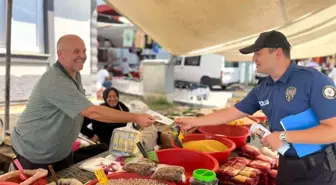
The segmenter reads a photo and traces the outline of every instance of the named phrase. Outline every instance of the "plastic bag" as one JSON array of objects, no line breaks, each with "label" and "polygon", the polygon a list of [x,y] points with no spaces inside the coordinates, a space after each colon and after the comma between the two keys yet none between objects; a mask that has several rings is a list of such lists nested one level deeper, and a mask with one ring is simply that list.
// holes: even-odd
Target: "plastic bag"
[{"label": "plastic bag", "polygon": [[259,160],[255,160],[253,161],[249,164],[247,165],[254,168],[256,168],[262,171],[267,172],[271,169],[271,164],[267,162]]},{"label": "plastic bag", "polygon": [[9,172],[0,176],[0,182],[13,182],[18,183],[22,185],[43,185],[47,183],[47,182],[44,178],[48,175],[48,171],[44,169],[38,169],[34,170],[23,170],[24,174],[28,176],[29,178],[23,182],[22,183],[19,177],[19,172],[18,170]]},{"label": "plastic bag", "polygon": [[233,177],[239,173],[246,165],[245,163],[240,162],[236,160],[234,161],[229,161],[222,165],[220,167],[217,173],[218,173],[220,179],[229,179]]},{"label": "plastic bag", "polygon": [[276,178],[278,171],[276,170],[270,170],[268,173],[269,177],[268,175],[268,185],[276,185]]},{"label": "plastic bag", "polygon": [[231,179],[235,182],[246,185],[256,185],[258,182],[258,178],[250,178],[245,176],[239,175],[237,175],[235,176]]},{"label": "plastic bag", "polygon": [[109,154],[119,157],[129,157],[136,154],[141,153],[135,143],[142,142],[142,136],[141,132],[133,128],[132,124],[128,123],[126,127],[123,127],[115,129],[114,130],[112,134],[111,139],[109,150]]},{"label": "plastic bag", "polygon": [[253,178],[246,177],[241,175],[238,175],[228,180],[224,180],[220,181],[220,184],[223,185],[257,185],[259,182],[259,177]]},{"label": "plastic bag", "polygon": [[235,160],[242,163],[249,164],[252,160],[242,157],[231,157],[233,158],[229,159],[229,161],[234,161]]},{"label": "plastic bag", "polygon": [[157,146],[158,134],[158,130],[153,126],[149,127],[144,128],[142,131],[141,130],[143,144],[145,151],[150,151],[154,150],[155,146]]},{"label": "plastic bag", "polygon": [[274,169],[278,169],[279,165],[279,159],[277,157],[276,162],[274,166]]},{"label": "plastic bag", "polygon": [[239,173],[239,175],[242,175],[250,178],[254,178],[258,177],[261,173],[262,172],[258,169],[253,168],[249,167],[244,167]]},{"label": "plastic bag", "polygon": [[267,173],[269,173],[270,177],[275,178],[276,178],[278,171],[276,170],[271,170]]},{"label": "plastic bag", "polygon": [[256,156],[256,158],[254,159],[264,161],[270,163],[271,164],[271,168],[273,168],[274,167],[276,163],[276,159],[274,159],[272,158],[261,154],[261,155]]},{"label": "plastic bag", "polygon": [[268,148],[267,147],[263,147],[258,150],[264,155],[272,158],[274,159],[277,159],[278,157],[278,152],[274,151],[276,152],[274,152]]},{"label": "plastic bag", "polygon": [[136,173],[143,176],[149,176],[155,168],[155,164],[154,162],[149,160],[145,158],[140,158],[128,163],[124,166],[123,165],[123,170],[130,173]]},{"label": "plastic bag", "polygon": [[268,175],[268,173],[264,172],[262,172],[259,177],[260,177],[258,185],[267,185],[269,180]]},{"label": "plastic bag", "polygon": [[247,144],[245,146],[241,147],[241,151],[243,152],[243,155],[249,157],[253,159],[257,156],[261,154],[258,148],[255,147],[251,145]]},{"label": "plastic bag", "polygon": [[186,182],[186,178],[184,172],[185,174],[185,170],[184,168],[180,166],[166,165],[158,165],[153,175],[152,176],[153,179],[161,180],[165,181],[169,181],[177,183],[183,182],[184,183]]}]

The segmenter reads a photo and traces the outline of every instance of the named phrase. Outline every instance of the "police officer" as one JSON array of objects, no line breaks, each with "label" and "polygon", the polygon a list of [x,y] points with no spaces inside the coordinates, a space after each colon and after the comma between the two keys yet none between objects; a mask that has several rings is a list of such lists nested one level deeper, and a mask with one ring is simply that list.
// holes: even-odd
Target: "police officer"
[{"label": "police officer", "polygon": [[[233,107],[226,108],[205,116],[197,118],[182,118],[176,119],[176,123],[187,129],[192,127],[224,124],[232,121],[252,114],[261,109],[267,115],[272,133],[261,140],[263,145],[273,150],[277,150],[285,143],[289,143],[291,147],[284,155],[279,157],[279,166],[277,180],[277,185],[319,185],[336,184],[335,165],[335,158],[334,153],[329,150],[328,155],[323,151],[320,151],[305,157],[299,158],[291,143],[327,144],[336,142],[336,90],[333,82],[325,75],[312,68],[300,67],[290,60],[290,51],[291,47],[285,36],[278,31],[262,32],[253,45],[247,47],[239,50],[243,54],[253,53],[253,60],[257,66],[257,72],[270,75],[247,94],[247,96]],[[320,121],[320,125],[309,129],[298,131],[284,131],[280,124],[280,120],[285,117],[305,111],[311,107]]]}]

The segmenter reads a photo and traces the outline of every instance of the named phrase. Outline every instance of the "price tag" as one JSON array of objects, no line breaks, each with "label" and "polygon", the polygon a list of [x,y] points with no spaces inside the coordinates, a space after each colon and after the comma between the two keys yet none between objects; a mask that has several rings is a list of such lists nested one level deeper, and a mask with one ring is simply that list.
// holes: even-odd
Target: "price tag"
[{"label": "price tag", "polygon": [[98,169],[94,171],[95,174],[100,184],[105,185],[107,185],[108,179],[106,175],[107,174],[105,174],[103,169]]}]

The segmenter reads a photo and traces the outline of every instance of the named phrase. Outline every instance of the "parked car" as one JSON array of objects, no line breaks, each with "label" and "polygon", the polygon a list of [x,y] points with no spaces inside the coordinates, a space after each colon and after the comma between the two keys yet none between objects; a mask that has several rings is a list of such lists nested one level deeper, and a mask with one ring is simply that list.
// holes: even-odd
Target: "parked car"
[{"label": "parked car", "polygon": [[206,55],[187,57],[180,57],[176,60],[174,70],[175,80],[180,81],[192,82],[199,83],[206,85],[210,87],[219,85],[224,89],[229,85],[239,83],[240,79],[240,75],[239,64],[238,62],[231,62],[225,61],[225,57],[221,55],[211,54]]}]

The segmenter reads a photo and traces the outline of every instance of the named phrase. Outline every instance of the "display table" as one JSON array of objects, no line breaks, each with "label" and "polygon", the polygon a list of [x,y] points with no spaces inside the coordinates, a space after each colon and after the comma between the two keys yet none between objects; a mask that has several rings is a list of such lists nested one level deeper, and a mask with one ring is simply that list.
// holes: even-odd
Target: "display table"
[{"label": "display table", "polygon": [[[74,178],[80,181],[84,184],[96,178],[94,173],[84,170],[80,169],[79,166],[87,160],[84,160],[84,161],[78,163],[71,166],[70,167],[57,172],[56,173],[57,178]],[[87,159],[88,160],[94,158],[101,157],[105,157],[109,155],[108,152],[109,151],[106,151],[91,158]],[[50,175],[48,178],[48,181],[53,181]]]}]

